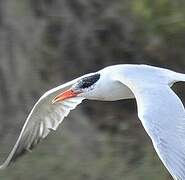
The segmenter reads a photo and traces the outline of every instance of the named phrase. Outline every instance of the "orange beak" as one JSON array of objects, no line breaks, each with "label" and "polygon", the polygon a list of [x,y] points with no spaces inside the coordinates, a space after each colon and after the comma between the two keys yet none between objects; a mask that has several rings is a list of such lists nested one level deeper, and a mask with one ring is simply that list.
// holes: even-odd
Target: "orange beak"
[{"label": "orange beak", "polygon": [[67,90],[63,92],[58,95],[52,100],[52,104],[53,104],[57,102],[62,101],[69,98],[76,97],[79,93],[74,92],[74,91],[70,89],[68,90]]}]

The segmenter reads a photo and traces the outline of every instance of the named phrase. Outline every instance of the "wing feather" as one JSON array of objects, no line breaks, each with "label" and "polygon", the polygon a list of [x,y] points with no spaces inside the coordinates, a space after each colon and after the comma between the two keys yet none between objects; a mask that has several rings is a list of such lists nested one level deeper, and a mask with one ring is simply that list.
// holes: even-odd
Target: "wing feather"
[{"label": "wing feather", "polygon": [[183,104],[179,98],[167,84],[163,84],[151,83],[151,84],[143,82],[132,79],[123,80],[121,76],[117,79],[124,84],[126,84],[131,89],[135,96],[137,103],[138,111],[138,115],[146,131],[150,137],[153,143],[154,147],[160,158],[174,179],[179,180],[185,180],[185,112]]},{"label": "wing feather", "polygon": [[17,141],[5,162],[0,166],[0,169],[3,169],[7,167],[10,163],[10,162],[15,160],[20,156],[26,152],[29,151],[44,138],[48,135],[51,130],[56,130],[59,125],[68,114],[73,109],[79,104],[81,103],[84,98],[80,97],[71,98],[63,101],[63,102],[52,104],[52,100],[55,96],[71,87],[79,78],[77,78],[77,79],[55,88],[47,92],[40,98],[31,111],[22,129]]}]

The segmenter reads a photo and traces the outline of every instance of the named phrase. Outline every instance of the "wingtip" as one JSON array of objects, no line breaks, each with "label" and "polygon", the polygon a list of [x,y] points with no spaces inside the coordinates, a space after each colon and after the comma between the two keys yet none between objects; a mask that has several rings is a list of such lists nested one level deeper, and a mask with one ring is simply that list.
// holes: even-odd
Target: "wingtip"
[{"label": "wingtip", "polygon": [[9,166],[10,162],[9,158],[7,158],[0,166],[0,170],[4,170],[5,169]]},{"label": "wingtip", "polygon": [[4,164],[0,165],[0,170],[2,170],[6,169],[8,165],[6,163],[2,163]]}]

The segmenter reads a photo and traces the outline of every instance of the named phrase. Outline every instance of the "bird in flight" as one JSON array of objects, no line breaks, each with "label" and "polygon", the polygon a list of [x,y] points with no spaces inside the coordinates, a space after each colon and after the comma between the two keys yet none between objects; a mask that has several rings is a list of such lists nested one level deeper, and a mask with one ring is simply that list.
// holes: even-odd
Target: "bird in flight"
[{"label": "bird in flight", "polygon": [[185,74],[180,73],[170,70],[147,65],[141,65],[122,64],[118,65],[112,65],[93,73],[87,74],[64,84],[50,90],[43,95],[34,106],[27,118],[19,136],[18,139],[8,157],[0,167],[0,169],[4,169],[14,160],[21,155],[30,150],[42,139],[46,137],[51,130],[56,130],[59,125],[68,114],[73,109],[85,99],[107,101],[114,101],[122,99],[129,99],[136,98],[137,104],[138,116],[144,128],[148,134],[159,157],[169,172],[175,180],[185,180],[185,109],[180,99],[171,88],[174,83],[180,81],[185,81]]}]

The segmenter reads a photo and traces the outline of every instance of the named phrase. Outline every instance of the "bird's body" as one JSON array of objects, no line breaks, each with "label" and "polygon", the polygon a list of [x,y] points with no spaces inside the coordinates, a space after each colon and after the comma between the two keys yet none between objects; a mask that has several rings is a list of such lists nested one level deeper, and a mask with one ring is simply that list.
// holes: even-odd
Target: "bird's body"
[{"label": "bird's body", "polygon": [[44,94],[35,105],[29,115],[18,139],[13,149],[5,162],[0,168],[4,168],[9,165],[10,162],[26,150],[28,150],[38,143],[40,139],[44,138],[49,133],[51,129],[55,130],[67,114],[85,99],[95,100],[112,101],[123,99],[136,98],[138,110],[138,116],[151,139],[155,149],[160,158],[168,170],[175,180],[185,180],[185,112],[183,104],[175,93],[170,88],[176,81],[185,81],[185,75],[167,69],[144,65],[113,65],[105,68],[97,72],[85,75],[49,91]]}]

